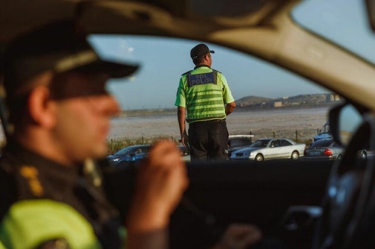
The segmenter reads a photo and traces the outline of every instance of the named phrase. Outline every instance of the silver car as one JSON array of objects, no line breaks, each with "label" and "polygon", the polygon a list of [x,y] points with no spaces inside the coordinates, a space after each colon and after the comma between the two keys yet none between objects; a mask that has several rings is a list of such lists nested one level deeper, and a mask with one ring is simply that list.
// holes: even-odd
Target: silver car
[{"label": "silver car", "polygon": [[301,154],[302,156],[306,145],[302,143],[297,143],[291,139],[285,138],[263,138],[256,141],[251,145],[245,148],[234,151],[231,155],[230,160],[249,160],[262,161],[271,159],[290,158],[294,160],[298,159]]}]

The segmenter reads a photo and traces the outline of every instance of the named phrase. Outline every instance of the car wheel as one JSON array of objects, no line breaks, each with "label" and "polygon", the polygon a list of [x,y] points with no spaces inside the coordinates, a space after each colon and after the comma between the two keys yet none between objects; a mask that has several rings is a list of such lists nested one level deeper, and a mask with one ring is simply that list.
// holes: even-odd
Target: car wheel
[{"label": "car wheel", "polygon": [[293,151],[291,155],[291,159],[293,160],[297,160],[299,157],[299,153],[297,151]]},{"label": "car wheel", "polygon": [[262,154],[258,154],[257,156],[256,154],[255,161],[264,161],[264,158]]},{"label": "car wheel", "polygon": [[360,153],[360,159],[362,160],[366,160],[367,158],[367,153],[366,152],[362,150]]}]

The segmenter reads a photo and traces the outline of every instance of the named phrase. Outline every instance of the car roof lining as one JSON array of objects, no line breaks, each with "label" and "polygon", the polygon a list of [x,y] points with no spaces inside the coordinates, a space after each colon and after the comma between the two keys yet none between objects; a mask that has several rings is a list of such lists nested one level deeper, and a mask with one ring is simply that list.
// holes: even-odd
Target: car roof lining
[{"label": "car roof lining", "polygon": [[[25,3],[21,0],[8,1],[6,8],[0,8],[0,18],[7,21],[0,22],[0,42],[6,42],[15,36],[52,21],[60,19],[77,19],[79,23],[88,33],[109,34],[129,34],[167,36],[204,41],[228,47],[257,57],[292,71],[308,79],[315,81],[345,97],[352,98],[359,92],[363,97],[359,100],[361,105],[375,109],[375,103],[371,100],[375,93],[375,88],[368,88],[368,79],[375,79],[375,69],[373,65],[330,42],[296,25],[290,16],[290,12],[301,0],[256,0],[247,10],[249,14],[238,13],[225,16],[215,12],[211,13],[197,13],[196,7],[187,8],[196,4],[199,0],[161,0],[155,1],[147,0],[139,1],[117,0],[88,0],[84,1],[72,0],[36,0],[31,3]],[[239,4],[242,0],[236,0],[233,5]],[[227,4],[229,0],[221,0],[221,3]],[[305,59],[300,60],[303,54]]]},{"label": "car roof lining", "polygon": [[[375,107],[375,104],[369,101],[375,94],[375,89],[353,87],[352,81],[364,86],[368,85],[368,80],[375,77],[374,66],[344,49],[322,38],[299,26],[294,22],[289,13],[300,0],[289,0],[282,3],[275,1],[267,1],[268,6],[276,7],[270,11],[262,11],[252,15],[258,18],[248,17],[249,22],[240,20],[241,25],[232,25],[232,21],[242,17],[234,17],[225,21],[225,19],[216,19],[206,22],[203,17],[192,18],[176,17],[170,12],[151,5],[144,5],[132,2],[114,1],[91,3],[86,9],[80,19],[82,25],[91,33],[123,33],[178,37],[209,42],[232,48],[257,57],[292,71],[306,78],[320,83],[327,88],[344,96],[350,97],[355,94],[355,90],[365,97],[361,99],[361,105]],[[97,20],[101,20],[107,15],[111,15],[110,23],[100,24]],[[92,18],[102,11],[108,11],[113,13],[103,13],[103,18]],[[308,59],[300,60],[301,53]]]}]

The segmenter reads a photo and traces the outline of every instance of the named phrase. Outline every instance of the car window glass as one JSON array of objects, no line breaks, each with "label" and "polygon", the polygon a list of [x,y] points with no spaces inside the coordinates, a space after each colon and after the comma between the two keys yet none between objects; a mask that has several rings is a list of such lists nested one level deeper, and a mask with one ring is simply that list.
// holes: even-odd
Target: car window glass
[{"label": "car window glass", "polygon": [[312,147],[325,147],[329,146],[332,142],[332,140],[328,140],[322,139],[323,140],[319,140],[315,142],[310,146]]},{"label": "car window glass", "polygon": [[281,140],[281,145],[284,146],[292,145],[289,141],[285,140]]},{"label": "car window glass", "polygon": [[319,133],[329,133],[330,131],[330,126],[327,122],[320,130]]},{"label": "car window glass", "polygon": [[233,146],[247,145],[251,144],[249,139],[243,138],[232,138],[234,139],[230,139],[230,145]]},{"label": "car window glass", "polygon": [[[140,64],[140,70],[133,76],[126,79],[110,80],[106,89],[118,99],[122,112],[112,119],[110,132],[108,138],[111,153],[132,144],[151,144],[158,138],[170,138],[178,142],[180,138],[176,112],[174,104],[180,76],[194,67],[190,57],[191,48],[201,41],[155,37],[126,35],[92,35],[88,39],[100,56],[106,59]],[[222,46],[206,43],[215,52],[212,56],[213,63],[212,68],[221,71],[226,78],[237,105],[235,111],[227,117],[228,131],[230,135],[254,134],[253,141],[262,138],[275,137],[284,137],[310,145],[317,132],[327,120],[327,112],[330,107],[342,101],[339,96],[327,89],[321,87],[306,79],[286,70],[256,58]],[[264,147],[268,144],[260,143],[252,146]]]},{"label": "car window glass", "polygon": [[124,155],[130,153],[133,149],[132,147],[128,147],[123,149],[122,149],[116,152],[114,155],[119,155],[117,156],[121,155]]},{"label": "car window glass", "polygon": [[279,140],[275,140],[274,142],[274,146],[277,147],[281,146],[280,145],[280,144]]}]

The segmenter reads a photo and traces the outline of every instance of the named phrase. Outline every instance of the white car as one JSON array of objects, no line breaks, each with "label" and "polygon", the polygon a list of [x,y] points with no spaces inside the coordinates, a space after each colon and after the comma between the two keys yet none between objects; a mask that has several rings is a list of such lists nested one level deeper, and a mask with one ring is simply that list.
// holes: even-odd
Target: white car
[{"label": "white car", "polygon": [[302,143],[297,143],[291,139],[285,138],[263,138],[256,141],[251,145],[245,148],[237,150],[233,152],[230,158],[232,160],[249,160],[262,161],[272,159],[290,158],[291,159],[296,160],[302,155],[306,145]]}]

